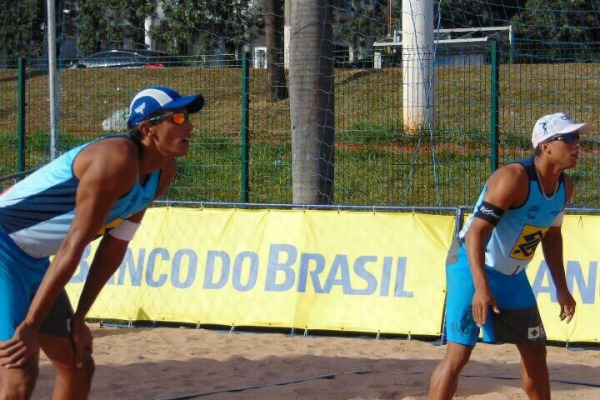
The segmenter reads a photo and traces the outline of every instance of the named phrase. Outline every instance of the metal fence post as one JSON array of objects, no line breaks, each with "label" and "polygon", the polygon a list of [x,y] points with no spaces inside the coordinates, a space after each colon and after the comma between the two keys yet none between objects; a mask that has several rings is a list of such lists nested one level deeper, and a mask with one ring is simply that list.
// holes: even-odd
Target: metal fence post
[{"label": "metal fence post", "polygon": [[491,172],[494,172],[498,167],[499,128],[498,126],[499,102],[499,72],[498,49],[497,42],[493,41],[491,49],[491,101],[490,124],[490,147],[491,151],[490,158],[490,162]]},{"label": "metal fence post", "polygon": [[25,108],[25,80],[26,58],[19,58],[18,61],[18,142],[17,167],[19,172],[23,172],[25,169],[25,116],[26,115]]},{"label": "metal fence post", "polygon": [[241,127],[242,125],[241,136],[242,161],[241,170],[241,203],[247,203],[249,199],[249,73],[250,53],[246,51],[242,52],[242,116]]}]

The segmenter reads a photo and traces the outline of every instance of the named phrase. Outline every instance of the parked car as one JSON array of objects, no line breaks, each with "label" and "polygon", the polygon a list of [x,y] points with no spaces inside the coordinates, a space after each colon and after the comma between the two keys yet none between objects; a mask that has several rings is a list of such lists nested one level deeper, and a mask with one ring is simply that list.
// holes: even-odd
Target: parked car
[{"label": "parked car", "polygon": [[108,68],[112,67],[117,68],[156,68],[172,66],[176,65],[176,57],[165,52],[159,51],[139,49],[132,49],[130,50],[125,49],[121,50],[113,50],[100,52],[80,59],[71,64],[69,68]]}]

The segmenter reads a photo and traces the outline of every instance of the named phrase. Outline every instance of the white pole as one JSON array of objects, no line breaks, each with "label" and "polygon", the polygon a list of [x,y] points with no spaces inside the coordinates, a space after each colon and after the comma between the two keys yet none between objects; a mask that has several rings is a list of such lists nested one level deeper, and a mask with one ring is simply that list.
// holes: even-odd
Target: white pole
[{"label": "white pole", "polygon": [[159,23],[164,19],[163,2],[162,0],[157,0],[155,8],[153,14],[147,16],[144,20],[145,40],[144,38],[145,49],[156,50],[157,45],[157,41],[150,36],[150,31],[155,24]]},{"label": "white pole", "polygon": [[511,65],[514,63],[514,30],[513,25],[509,25],[509,40],[510,56],[509,61]]},{"label": "white pole", "polygon": [[58,157],[58,133],[59,111],[57,91],[58,86],[57,82],[56,41],[55,7],[55,0],[47,0],[48,44],[48,57],[49,79],[49,92],[50,114],[50,156],[52,160]]},{"label": "white pole", "polygon": [[402,7],[402,59],[403,81],[403,119],[405,130],[409,132],[414,132],[422,128],[429,128],[433,114],[433,68],[434,52],[433,17],[433,0],[403,0]]},{"label": "white pole", "polygon": [[149,33],[153,23],[153,17],[151,16],[147,16],[144,21],[145,49],[155,50],[154,42]]},{"label": "white pole", "polygon": [[289,50],[290,46],[291,24],[291,0],[285,0],[284,3],[284,69],[289,69],[289,57],[290,59]]}]

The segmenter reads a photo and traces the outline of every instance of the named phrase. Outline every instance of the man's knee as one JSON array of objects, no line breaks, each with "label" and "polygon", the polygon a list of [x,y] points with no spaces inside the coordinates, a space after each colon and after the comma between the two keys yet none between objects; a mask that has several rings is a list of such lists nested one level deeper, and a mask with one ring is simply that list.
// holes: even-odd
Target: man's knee
[{"label": "man's knee", "polygon": [[545,344],[536,344],[534,345],[517,345],[519,351],[521,356],[522,361],[527,370],[537,370],[541,367],[546,365],[547,350]]},{"label": "man's knee", "polygon": [[447,346],[447,350],[443,361],[447,364],[447,368],[448,367],[455,371],[460,371],[466,365],[470,358],[473,348],[474,347],[458,344],[453,342],[449,342]]},{"label": "man's knee", "polygon": [[23,368],[3,369],[0,381],[0,399],[12,400],[29,399],[34,389],[39,373],[39,368],[37,360],[30,360]]},{"label": "man's knee", "polygon": [[82,383],[90,387],[93,376],[95,372],[95,363],[90,353],[86,353],[83,358],[83,363],[81,367],[77,367],[76,365],[72,364],[56,364],[57,374],[62,378],[66,380],[71,382],[76,381]]}]

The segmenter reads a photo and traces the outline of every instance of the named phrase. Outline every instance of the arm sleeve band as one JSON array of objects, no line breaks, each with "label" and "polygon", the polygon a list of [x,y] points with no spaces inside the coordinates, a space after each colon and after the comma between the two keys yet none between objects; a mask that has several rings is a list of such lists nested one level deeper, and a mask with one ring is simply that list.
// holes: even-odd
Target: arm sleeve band
[{"label": "arm sleeve band", "polygon": [[502,209],[492,204],[485,201],[484,200],[476,210],[474,216],[482,219],[496,226],[501,218],[505,211]]},{"label": "arm sleeve band", "polygon": [[140,225],[140,223],[133,222],[128,220],[124,220],[120,225],[116,227],[109,231],[110,235],[118,239],[126,241],[131,241]]},{"label": "arm sleeve band", "polygon": [[552,222],[551,226],[554,227],[558,227],[562,226],[563,219],[564,215],[564,211],[561,211],[556,217],[554,221]]}]

